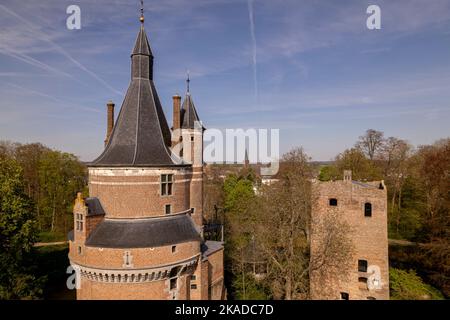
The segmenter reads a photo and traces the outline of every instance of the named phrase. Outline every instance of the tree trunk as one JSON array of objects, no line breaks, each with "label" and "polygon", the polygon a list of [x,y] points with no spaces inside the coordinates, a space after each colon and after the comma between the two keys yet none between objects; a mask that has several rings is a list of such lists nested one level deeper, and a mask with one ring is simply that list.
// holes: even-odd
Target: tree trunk
[{"label": "tree trunk", "polygon": [[55,231],[54,230],[56,215],[56,200],[54,196],[53,198],[53,204],[52,217],[51,228],[51,232]]}]

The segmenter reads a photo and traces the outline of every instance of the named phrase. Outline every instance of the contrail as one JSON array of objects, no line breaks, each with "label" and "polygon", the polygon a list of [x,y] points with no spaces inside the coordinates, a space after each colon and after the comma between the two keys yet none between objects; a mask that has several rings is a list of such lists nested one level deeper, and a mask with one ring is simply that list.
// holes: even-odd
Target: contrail
[{"label": "contrail", "polygon": [[38,38],[47,42],[61,54],[67,58],[79,68],[88,74],[114,93],[118,95],[122,95],[122,92],[115,89],[111,86],[105,81],[93,72],[88,69],[78,61],[74,58],[65,50],[47,37],[43,36],[42,32],[37,32],[35,26],[29,22],[29,21],[3,5],[0,5],[1,8],[21,21],[29,26],[33,30],[31,30],[36,36]]},{"label": "contrail", "polygon": [[59,99],[51,95],[42,92],[29,89],[18,85],[13,83],[8,83],[6,84],[10,86],[21,90],[29,94],[40,96],[48,99],[58,103],[59,104],[64,108],[68,108],[69,106],[68,105],[76,106],[77,108],[85,110],[90,112],[94,112],[99,113],[99,110],[97,109],[81,106],[76,105],[69,102],[68,101]]},{"label": "contrail", "polygon": [[257,51],[256,44],[255,28],[254,19],[253,4],[253,0],[248,0],[248,9],[250,26],[250,30],[252,45],[252,56],[253,72],[254,82],[255,98],[258,98],[258,92],[257,73],[257,58],[256,49]]},{"label": "contrail", "polygon": [[21,61],[41,69],[45,71],[52,72],[71,78],[73,78],[73,76],[69,74],[54,68],[46,64],[27,55],[13,50],[2,48],[0,48],[0,52],[4,54],[13,58],[15,58]]}]

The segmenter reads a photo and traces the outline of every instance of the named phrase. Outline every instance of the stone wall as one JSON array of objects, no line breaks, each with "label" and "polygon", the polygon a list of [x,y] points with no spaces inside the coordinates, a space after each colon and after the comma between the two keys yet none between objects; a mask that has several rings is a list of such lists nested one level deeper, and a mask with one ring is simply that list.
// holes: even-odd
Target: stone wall
[{"label": "stone wall", "polygon": [[[313,272],[311,276],[311,295],[313,299],[341,299],[341,293],[349,293],[349,299],[389,299],[388,248],[387,221],[387,191],[383,182],[367,182],[362,183],[351,181],[342,181],[318,182],[313,183],[313,193],[315,197],[312,210],[312,221],[334,212],[341,221],[345,221],[350,227],[349,237],[351,238],[354,248],[347,279],[343,278],[339,273],[328,275],[328,280],[319,277]],[[381,278],[381,289],[369,289],[364,280],[371,281],[372,272],[379,267]],[[315,245],[323,235],[318,226],[312,223],[311,255],[317,254],[317,249]],[[358,260],[366,260],[370,272],[358,272]],[[372,207],[372,214],[369,218],[365,216],[365,203],[370,203]],[[330,206],[330,199],[337,199],[337,206]],[[331,284],[330,279],[334,279]]]}]

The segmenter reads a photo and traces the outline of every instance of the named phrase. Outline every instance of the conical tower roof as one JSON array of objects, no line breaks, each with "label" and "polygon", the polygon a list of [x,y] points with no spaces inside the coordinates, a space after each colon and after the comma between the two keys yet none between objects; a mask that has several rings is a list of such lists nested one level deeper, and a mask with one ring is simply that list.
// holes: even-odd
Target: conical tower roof
[{"label": "conical tower roof", "polygon": [[[181,114],[181,124],[180,124],[182,129],[193,129],[197,128],[195,126],[196,122],[200,122],[200,118],[199,117],[192,98],[190,91],[190,79],[188,74],[188,77],[186,81],[187,85],[187,90],[185,98],[182,105]],[[203,126],[202,124],[202,128],[204,129]]]},{"label": "conical tower roof", "polygon": [[104,151],[90,166],[121,166],[125,167],[142,166],[172,166],[181,164],[179,159],[175,159],[169,148],[171,139],[171,135],[153,80],[153,56],[143,24],[143,18],[141,26],[131,57],[131,81],[109,141]]}]

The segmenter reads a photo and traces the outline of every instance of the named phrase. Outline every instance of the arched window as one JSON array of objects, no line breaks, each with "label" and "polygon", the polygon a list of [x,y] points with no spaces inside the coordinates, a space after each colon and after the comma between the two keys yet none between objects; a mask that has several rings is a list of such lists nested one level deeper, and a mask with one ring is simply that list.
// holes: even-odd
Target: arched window
[{"label": "arched window", "polygon": [[329,206],[337,206],[337,199],[333,198],[330,198],[329,201]]},{"label": "arched window", "polygon": [[370,203],[365,203],[364,208],[364,213],[365,217],[371,217],[372,215],[372,204]]}]

